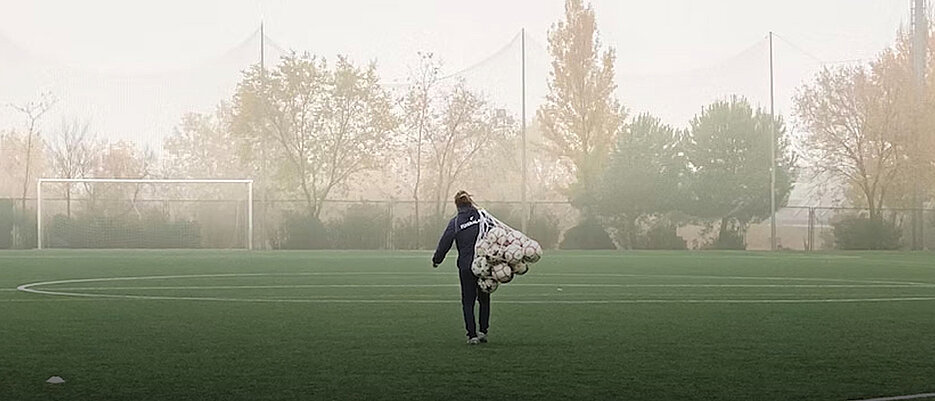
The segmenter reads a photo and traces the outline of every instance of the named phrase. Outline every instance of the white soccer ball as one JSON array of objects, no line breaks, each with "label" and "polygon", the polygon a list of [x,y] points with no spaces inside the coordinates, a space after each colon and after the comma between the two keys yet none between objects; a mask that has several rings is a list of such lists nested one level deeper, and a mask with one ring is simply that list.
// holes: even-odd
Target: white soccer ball
[{"label": "white soccer ball", "polygon": [[489,243],[483,240],[479,240],[475,245],[474,253],[475,257],[481,257],[486,256],[489,248]]},{"label": "white soccer ball", "polygon": [[490,272],[491,278],[500,282],[501,283],[507,283],[511,281],[513,276],[512,268],[508,264],[504,263],[500,263],[491,267]]},{"label": "white soccer ball", "polygon": [[525,245],[530,239],[524,234],[522,232],[516,231],[516,235],[515,238],[514,243],[521,246],[521,247]]},{"label": "white soccer ball", "polygon": [[522,261],[524,257],[524,251],[522,247],[517,244],[514,244],[507,247],[504,251],[504,259],[509,263],[514,263]]},{"label": "white soccer ball", "polygon": [[471,270],[474,275],[478,277],[488,277],[490,273],[490,266],[487,262],[486,258],[481,256],[474,259],[472,263]]},{"label": "white soccer ball", "polygon": [[518,238],[518,232],[514,230],[509,230],[507,232],[503,243],[507,245],[512,244],[516,242]]},{"label": "white soccer ball", "polygon": [[523,262],[519,262],[511,265],[512,270],[515,275],[524,275],[527,271],[528,273],[528,265]]},{"label": "white soccer ball", "polygon": [[501,242],[504,238],[505,240],[506,232],[503,228],[498,227],[494,227],[487,232],[485,239],[492,244],[495,243],[503,243]]},{"label": "white soccer ball", "polygon": [[499,282],[491,278],[479,278],[477,282],[478,286],[482,292],[487,293],[492,293],[499,287]]},{"label": "white soccer ball", "polygon": [[491,261],[502,261],[504,258],[504,254],[505,248],[497,243],[491,243],[488,248],[485,256]]},{"label": "white soccer ball", "polygon": [[523,249],[524,257],[524,261],[531,263],[535,263],[541,259],[542,253],[542,249],[538,242],[534,240],[529,240],[525,245]]},{"label": "white soccer ball", "polygon": [[511,236],[509,231],[503,228],[498,227],[494,229],[498,231],[498,233],[496,242],[501,245],[508,245],[510,241]]}]

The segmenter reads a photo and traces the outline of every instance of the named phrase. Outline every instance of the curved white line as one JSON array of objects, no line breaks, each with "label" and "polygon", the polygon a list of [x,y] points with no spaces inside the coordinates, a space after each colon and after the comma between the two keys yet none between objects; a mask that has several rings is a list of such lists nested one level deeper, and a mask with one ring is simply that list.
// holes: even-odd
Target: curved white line
[{"label": "curved white line", "polygon": [[633,277],[656,278],[682,278],[705,279],[744,280],[785,281],[827,282],[857,283],[870,284],[893,284],[916,285],[935,285],[935,283],[894,281],[864,280],[824,278],[775,277],[727,276],[680,275],[656,275],[634,274],[600,273],[537,273],[536,276],[584,276],[607,277]]},{"label": "curved white line", "polygon": [[[85,282],[122,281],[179,278],[236,277],[277,276],[291,274],[261,273],[236,273],[236,274],[153,276],[127,277],[117,277],[90,279],[61,280],[18,285],[17,290],[29,293],[48,295],[77,297],[143,300],[176,300],[268,303],[414,303],[425,304],[454,303],[458,300],[341,299],[285,299],[198,297],[157,296],[116,294],[94,294],[45,290],[34,288],[48,285]],[[829,299],[685,299],[678,300],[658,299],[603,300],[532,300],[528,301],[516,300],[501,300],[500,303],[517,304],[784,304],[807,303],[856,303],[881,302],[933,301],[935,297],[896,297],[894,298],[851,298]],[[317,275],[317,273],[296,273],[290,275]],[[694,276],[708,278],[719,276]]]},{"label": "curved white line", "polygon": [[[431,272],[427,273],[419,272],[299,272],[297,273],[242,273],[147,276],[111,277],[82,279],[73,279],[45,282],[41,285],[49,285],[67,283],[122,281],[153,280],[164,279],[191,278],[223,278],[227,277],[288,276],[396,276],[404,275],[413,276],[425,276],[429,275],[442,276],[447,272]],[[534,277],[626,277],[649,278],[681,278],[704,279],[744,280],[785,281],[823,282],[832,282],[866,284],[883,284],[917,286],[935,286],[935,283],[921,282],[866,280],[824,278],[774,277],[730,276],[676,275],[630,274],[606,273],[536,273]]]},{"label": "curved white line", "polygon": [[935,393],[924,393],[920,394],[909,395],[886,397],[857,400],[853,401],[890,401],[905,400],[927,398],[935,398]]}]

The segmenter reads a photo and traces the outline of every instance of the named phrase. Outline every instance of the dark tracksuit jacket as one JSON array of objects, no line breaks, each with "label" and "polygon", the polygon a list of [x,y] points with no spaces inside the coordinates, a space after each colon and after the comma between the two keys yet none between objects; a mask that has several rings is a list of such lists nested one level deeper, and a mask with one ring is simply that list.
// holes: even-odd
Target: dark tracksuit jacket
[{"label": "dark tracksuit jacket", "polygon": [[477,285],[477,279],[471,271],[471,267],[474,257],[474,248],[479,230],[480,216],[476,208],[472,206],[458,207],[458,213],[449,223],[439,242],[437,249],[433,257],[433,263],[438,264],[442,263],[453,242],[457,244],[458,254],[457,264],[460,278],[462,306],[466,331],[469,338],[477,336],[477,328],[475,324],[474,307],[475,301],[480,303],[479,329],[486,334],[489,326],[490,306],[490,294],[480,291]]}]

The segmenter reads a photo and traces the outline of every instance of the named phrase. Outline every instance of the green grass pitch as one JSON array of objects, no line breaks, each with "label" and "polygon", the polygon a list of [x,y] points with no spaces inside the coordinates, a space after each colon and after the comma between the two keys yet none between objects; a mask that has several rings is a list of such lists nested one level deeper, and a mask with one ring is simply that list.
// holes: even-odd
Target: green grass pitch
[{"label": "green grass pitch", "polygon": [[[883,253],[790,254],[710,252],[657,253],[550,252],[525,275],[502,287],[493,295],[491,343],[473,347],[465,345],[453,253],[438,270],[431,270],[428,252],[16,251],[0,253],[0,400],[366,400],[587,399],[668,400],[844,400],[935,392],[935,264],[931,254]],[[15,288],[33,282],[32,290],[74,295],[29,294]],[[67,381],[54,386],[44,381],[55,374]]]}]

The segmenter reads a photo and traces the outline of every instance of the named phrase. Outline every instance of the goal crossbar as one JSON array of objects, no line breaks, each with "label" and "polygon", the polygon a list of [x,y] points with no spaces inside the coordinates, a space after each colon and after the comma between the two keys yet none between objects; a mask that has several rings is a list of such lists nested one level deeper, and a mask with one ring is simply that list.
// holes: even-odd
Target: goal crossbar
[{"label": "goal crossbar", "polygon": [[39,178],[36,185],[37,203],[36,211],[37,221],[37,249],[43,249],[42,223],[42,183],[124,183],[147,184],[203,184],[207,183],[224,184],[246,184],[248,188],[247,191],[247,226],[246,243],[248,250],[253,250],[253,186],[254,180],[250,179],[135,179],[101,178]]},{"label": "goal crossbar", "polygon": [[185,184],[186,183],[235,183],[252,184],[254,180],[248,179],[74,179],[52,178],[40,178],[39,183],[47,182],[66,183],[91,183],[95,182],[102,183],[162,183],[166,184],[179,183]]}]

